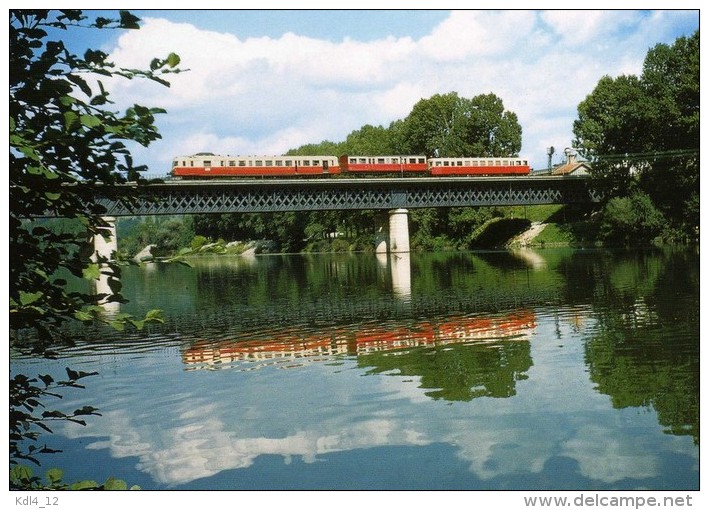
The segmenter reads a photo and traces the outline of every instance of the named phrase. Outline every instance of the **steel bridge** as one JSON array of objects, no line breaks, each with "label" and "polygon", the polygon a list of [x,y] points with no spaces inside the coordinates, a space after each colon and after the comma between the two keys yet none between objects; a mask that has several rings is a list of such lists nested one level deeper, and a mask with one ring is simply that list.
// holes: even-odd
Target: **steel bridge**
[{"label": "steel bridge", "polygon": [[581,176],[524,176],[526,177],[431,178],[314,179],[302,180],[295,179],[210,181],[169,181],[138,186],[124,184],[125,194],[138,199],[132,207],[117,199],[99,199],[100,203],[106,208],[106,216],[167,215],[244,212],[245,213],[332,210],[381,210],[454,207],[557,204],[597,202],[601,196],[592,188],[590,178]]}]

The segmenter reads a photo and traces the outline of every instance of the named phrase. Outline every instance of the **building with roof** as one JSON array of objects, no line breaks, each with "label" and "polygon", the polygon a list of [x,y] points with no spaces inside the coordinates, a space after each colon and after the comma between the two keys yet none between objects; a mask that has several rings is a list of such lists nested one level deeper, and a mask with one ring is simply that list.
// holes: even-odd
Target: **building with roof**
[{"label": "building with roof", "polygon": [[577,150],[568,147],[564,152],[566,156],[566,162],[560,165],[558,165],[552,168],[550,174],[558,176],[573,175],[590,175],[591,167],[587,161],[577,161]]}]

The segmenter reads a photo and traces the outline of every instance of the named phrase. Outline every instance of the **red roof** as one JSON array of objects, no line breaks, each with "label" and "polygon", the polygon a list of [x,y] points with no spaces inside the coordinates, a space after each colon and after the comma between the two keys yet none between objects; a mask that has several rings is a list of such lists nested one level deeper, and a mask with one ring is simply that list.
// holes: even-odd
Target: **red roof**
[{"label": "red roof", "polygon": [[576,162],[574,163],[569,163],[559,166],[551,170],[551,175],[569,175],[573,173],[590,173],[590,167],[587,163],[583,162]]}]

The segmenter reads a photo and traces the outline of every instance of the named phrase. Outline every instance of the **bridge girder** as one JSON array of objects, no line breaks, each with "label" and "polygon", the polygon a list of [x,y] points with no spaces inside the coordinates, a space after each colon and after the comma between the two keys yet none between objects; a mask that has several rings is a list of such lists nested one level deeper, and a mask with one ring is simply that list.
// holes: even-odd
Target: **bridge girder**
[{"label": "bridge girder", "polygon": [[556,204],[597,202],[600,198],[590,186],[590,179],[581,177],[537,177],[418,179],[356,179],[213,181],[176,181],[140,186],[126,186],[126,194],[137,199],[132,206],[115,199],[100,199],[110,216],[201,214],[238,212],[243,213],[329,210],[379,210],[451,207]]}]

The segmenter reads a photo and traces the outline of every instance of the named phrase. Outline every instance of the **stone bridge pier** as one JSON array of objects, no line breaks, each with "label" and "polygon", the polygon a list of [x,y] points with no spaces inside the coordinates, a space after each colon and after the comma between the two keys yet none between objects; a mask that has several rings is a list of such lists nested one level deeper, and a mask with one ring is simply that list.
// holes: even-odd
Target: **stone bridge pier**
[{"label": "stone bridge pier", "polygon": [[409,253],[410,247],[408,221],[408,209],[395,209],[385,213],[380,214],[375,217],[375,253]]}]

